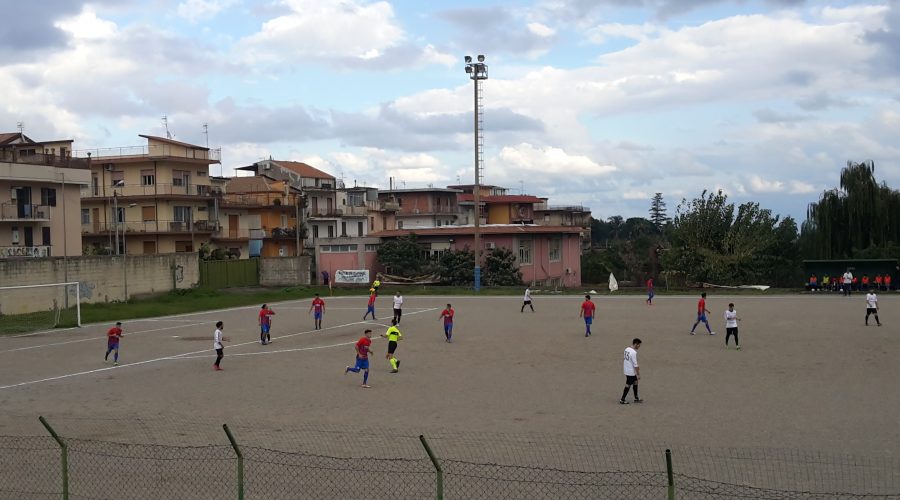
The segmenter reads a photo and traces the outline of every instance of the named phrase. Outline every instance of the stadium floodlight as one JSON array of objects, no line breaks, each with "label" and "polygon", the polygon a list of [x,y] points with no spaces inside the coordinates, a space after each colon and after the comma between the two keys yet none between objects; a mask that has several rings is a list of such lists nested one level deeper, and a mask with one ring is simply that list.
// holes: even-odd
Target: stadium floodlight
[{"label": "stadium floodlight", "polygon": [[474,156],[475,182],[473,190],[474,200],[474,256],[475,260],[474,277],[474,290],[479,292],[481,284],[481,269],[480,265],[481,251],[480,226],[481,212],[480,189],[481,180],[484,142],[483,137],[483,108],[481,92],[482,82],[488,78],[488,66],[484,63],[485,55],[477,55],[478,62],[472,62],[472,56],[465,56],[465,70],[474,84]]}]

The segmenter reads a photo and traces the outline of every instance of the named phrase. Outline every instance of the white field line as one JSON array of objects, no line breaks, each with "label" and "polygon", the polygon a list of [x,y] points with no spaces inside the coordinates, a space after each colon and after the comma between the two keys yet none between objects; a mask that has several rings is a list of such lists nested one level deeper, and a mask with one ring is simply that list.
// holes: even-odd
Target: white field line
[{"label": "white field line", "polygon": [[[103,372],[108,370],[128,368],[156,362],[178,359],[184,357],[194,356],[199,354],[206,353],[206,356],[197,356],[200,357],[210,357],[209,352],[211,348],[195,351],[130,363],[120,365],[116,367],[107,367],[66,374],[57,376],[0,386],[0,390],[15,388],[80,376]],[[345,324],[327,327],[320,330],[311,330],[293,333],[276,337],[282,339],[328,330],[338,329],[368,323],[364,321],[359,321]],[[257,341],[250,341],[230,346],[232,349],[244,346],[257,344]],[[437,310],[436,308],[410,313],[410,315]],[[235,354],[231,356],[236,356],[239,354]]]},{"label": "white field line", "polygon": [[[106,334],[101,337],[93,337],[81,339],[45,344],[17,348],[0,351],[0,354],[14,352],[64,345],[83,342],[96,341],[106,338]],[[206,322],[202,323],[195,323],[185,325],[183,324],[160,328],[130,332],[125,332],[123,336],[125,338],[141,334],[190,327],[208,324]]]}]

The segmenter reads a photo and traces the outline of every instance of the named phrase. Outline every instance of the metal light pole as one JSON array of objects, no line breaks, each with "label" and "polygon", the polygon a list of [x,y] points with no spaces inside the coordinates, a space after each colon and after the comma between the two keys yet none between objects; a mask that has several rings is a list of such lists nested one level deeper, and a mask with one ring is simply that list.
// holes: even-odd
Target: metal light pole
[{"label": "metal light pole", "polygon": [[485,55],[477,55],[477,62],[473,62],[472,56],[465,56],[465,70],[474,84],[474,156],[475,182],[473,191],[474,199],[474,215],[475,219],[474,228],[474,255],[475,259],[474,276],[474,290],[479,292],[481,285],[481,268],[480,264],[481,252],[480,223],[480,188],[482,172],[482,161],[484,143],[482,130],[483,110],[481,91],[482,81],[488,79],[488,66],[484,63]]},{"label": "metal light pole", "polygon": [[113,199],[114,197],[114,220],[115,242],[115,255],[119,255],[119,240],[118,223],[119,215],[117,201],[117,193],[114,189]]}]

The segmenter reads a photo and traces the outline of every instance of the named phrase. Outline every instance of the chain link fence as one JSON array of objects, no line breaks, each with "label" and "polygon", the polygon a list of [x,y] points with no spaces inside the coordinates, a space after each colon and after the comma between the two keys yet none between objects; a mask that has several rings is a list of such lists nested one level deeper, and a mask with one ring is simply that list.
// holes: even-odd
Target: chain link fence
[{"label": "chain link fence", "polygon": [[237,423],[233,428],[204,422],[176,422],[168,431],[157,422],[135,419],[128,420],[129,434],[112,432],[127,421],[93,421],[91,425],[61,417],[60,433],[47,436],[0,436],[0,499],[130,499],[163,498],[219,499],[226,498],[269,499],[321,498],[360,499],[531,499],[662,498],[711,499],[900,499],[900,460],[767,448],[714,448],[673,445],[667,462],[667,447],[629,439],[566,436],[438,432],[423,437],[385,429],[302,426],[292,429],[274,429]]}]

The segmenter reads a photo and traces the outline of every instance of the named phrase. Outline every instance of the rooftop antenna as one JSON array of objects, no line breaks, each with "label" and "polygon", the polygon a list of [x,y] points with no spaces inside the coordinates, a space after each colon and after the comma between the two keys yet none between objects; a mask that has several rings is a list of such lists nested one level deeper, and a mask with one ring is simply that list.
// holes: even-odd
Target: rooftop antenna
[{"label": "rooftop antenna", "polygon": [[166,134],[167,139],[172,139],[172,136],[169,130],[168,126],[168,122],[167,115],[164,115],[161,120],[162,120]]},{"label": "rooftop antenna", "polygon": [[458,185],[461,184],[461,179],[459,175],[456,176],[457,183]]},{"label": "rooftop antenna", "polygon": [[17,126],[20,136],[22,136],[23,135],[25,126],[24,122],[20,121],[18,123],[17,121]]},{"label": "rooftop antenna", "polygon": [[208,127],[208,123],[203,123],[203,129],[206,141],[206,145],[207,149],[209,148],[209,144]]}]

